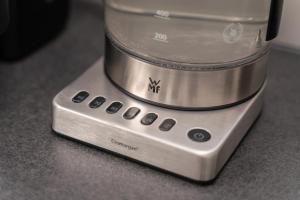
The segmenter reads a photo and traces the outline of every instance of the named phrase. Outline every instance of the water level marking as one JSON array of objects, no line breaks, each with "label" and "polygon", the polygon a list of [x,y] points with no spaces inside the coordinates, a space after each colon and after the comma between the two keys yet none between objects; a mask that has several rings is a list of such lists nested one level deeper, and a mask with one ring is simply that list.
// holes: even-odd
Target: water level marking
[{"label": "water level marking", "polygon": [[155,17],[166,20],[170,20],[170,12],[165,10],[157,10],[155,15],[153,16]]},{"label": "water level marking", "polygon": [[168,43],[168,38],[167,34],[155,32],[155,34],[153,38],[153,40],[155,40],[161,42]]}]

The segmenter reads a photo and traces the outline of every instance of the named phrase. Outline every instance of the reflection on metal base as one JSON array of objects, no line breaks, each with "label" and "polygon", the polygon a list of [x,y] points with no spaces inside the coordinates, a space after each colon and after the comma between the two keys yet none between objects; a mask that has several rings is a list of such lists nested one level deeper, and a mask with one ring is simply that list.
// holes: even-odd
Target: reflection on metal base
[{"label": "reflection on metal base", "polygon": [[[77,80],[71,84],[56,96],[53,102],[53,129],[58,133],[117,153],[185,177],[198,181],[208,181],[215,178],[259,114],[262,107],[262,96],[264,88],[254,97],[248,101],[239,105],[225,109],[210,111],[182,111],[163,108],[151,105],[132,98],[121,92],[108,80],[104,73],[103,60],[101,59]],[[123,114],[131,107],[136,107],[141,110],[135,118],[131,120],[124,120]],[[153,124],[146,126],[141,123],[142,118],[148,113],[156,113],[158,117]],[[106,102],[96,109],[89,108],[89,104],[94,98],[99,96],[106,97]],[[72,98],[80,91],[88,91],[90,95],[81,103],[73,103]],[[106,109],[114,102],[120,102],[124,105],[116,114],[107,114]],[[163,131],[159,128],[161,124],[165,119],[172,119],[176,122],[175,126],[168,131]],[[190,139],[194,129],[198,129],[205,130],[202,139],[201,137]]]}]

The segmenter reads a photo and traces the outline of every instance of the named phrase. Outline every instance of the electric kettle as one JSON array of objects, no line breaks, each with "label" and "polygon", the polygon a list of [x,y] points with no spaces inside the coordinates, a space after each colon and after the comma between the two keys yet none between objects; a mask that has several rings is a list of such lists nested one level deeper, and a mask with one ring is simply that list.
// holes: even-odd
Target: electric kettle
[{"label": "electric kettle", "polygon": [[150,1],[144,0],[105,0],[106,43],[105,70],[109,78],[122,90],[128,94],[139,99],[156,105],[178,109],[191,110],[213,109],[233,105],[244,101],[256,94],[265,82],[267,70],[267,59],[271,41],[277,36],[280,22],[283,0],[228,0],[224,1],[214,0],[154,0]]},{"label": "electric kettle", "polygon": [[263,108],[263,96],[266,86],[267,60],[272,40],[277,36],[280,20],[283,0],[151,0],[108,0],[104,2],[105,10],[106,51],[104,57],[101,58],[82,75],[59,93],[53,100],[53,130],[59,134],[93,145],[189,179],[205,182],[214,180],[257,118]]}]

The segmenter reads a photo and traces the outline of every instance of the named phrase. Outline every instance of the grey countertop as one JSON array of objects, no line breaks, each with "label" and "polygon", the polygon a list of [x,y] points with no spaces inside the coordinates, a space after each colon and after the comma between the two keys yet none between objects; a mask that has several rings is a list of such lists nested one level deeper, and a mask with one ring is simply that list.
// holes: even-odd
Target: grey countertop
[{"label": "grey countertop", "polygon": [[103,18],[98,6],[76,1],[73,6],[70,22],[65,32],[57,39],[35,54],[24,60],[14,63],[0,63],[0,200],[28,199],[32,200],[41,199],[129,199],[185,199],[214,200],[257,199],[300,199],[300,55],[274,49],[271,54],[269,63],[270,71],[269,82],[265,97],[265,106],[261,117],[252,128],[216,181],[209,185],[196,184],[110,154],[58,136],[51,129],[51,100],[59,91],[83,72],[103,54]]}]

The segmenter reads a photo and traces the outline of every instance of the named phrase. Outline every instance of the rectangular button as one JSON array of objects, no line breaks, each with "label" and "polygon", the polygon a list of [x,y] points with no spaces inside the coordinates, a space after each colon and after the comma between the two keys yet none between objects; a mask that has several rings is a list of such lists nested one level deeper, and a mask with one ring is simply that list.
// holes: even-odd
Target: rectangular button
[{"label": "rectangular button", "polygon": [[140,113],[140,109],[135,107],[132,107],[128,109],[123,116],[125,120],[126,119],[129,120],[133,119]]},{"label": "rectangular button", "polygon": [[87,97],[88,99],[89,93],[85,91],[84,91],[80,92],[71,100],[75,103],[82,103]]},{"label": "rectangular button", "polygon": [[154,122],[158,117],[158,115],[154,113],[148,113],[146,116],[145,115],[141,121],[142,124],[145,125],[150,125],[154,123]]},{"label": "rectangular button", "polygon": [[123,104],[119,102],[115,102],[111,104],[106,110],[107,113],[111,114],[115,114],[116,113],[122,108]]},{"label": "rectangular button", "polygon": [[166,119],[166,121],[165,119],[159,127],[160,130],[163,131],[170,131],[173,127],[174,125],[175,127],[176,121],[172,119]]},{"label": "rectangular button", "polygon": [[94,109],[99,108],[104,102],[105,104],[106,99],[103,97],[96,97],[91,103],[90,101],[89,107]]}]

